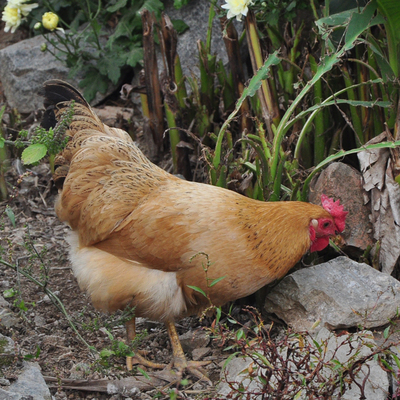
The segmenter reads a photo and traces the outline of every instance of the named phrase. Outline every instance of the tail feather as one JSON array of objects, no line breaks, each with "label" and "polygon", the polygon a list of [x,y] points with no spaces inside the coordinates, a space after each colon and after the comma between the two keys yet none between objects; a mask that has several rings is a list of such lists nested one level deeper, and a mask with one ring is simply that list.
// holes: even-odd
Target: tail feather
[{"label": "tail feather", "polygon": [[44,104],[46,108],[51,105],[55,105],[61,102],[74,100],[76,102],[85,106],[89,107],[89,105],[82,95],[78,90],[68,83],[64,81],[56,79],[52,79],[45,82],[42,90],[42,94],[45,98]]},{"label": "tail feather", "polygon": [[72,101],[74,101],[74,114],[65,135],[69,137],[69,142],[62,152],[55,157],[55,172],[53,175],[53,180],[58,188],[62,188],[65,179],[68,173],[70,163],[74,154],[78,151],[83,141],[91,136],[102,135],[114,137],[132,143],[132,139],[125,131],[115,128],[111,128],[101,122],[81,93],[70,84],[60,80],[54,79],[45,82],[41,92],[44,97],[45,112],[41,122],[41,126],[48,130],[55,127],[64,113],[67,111]]}]

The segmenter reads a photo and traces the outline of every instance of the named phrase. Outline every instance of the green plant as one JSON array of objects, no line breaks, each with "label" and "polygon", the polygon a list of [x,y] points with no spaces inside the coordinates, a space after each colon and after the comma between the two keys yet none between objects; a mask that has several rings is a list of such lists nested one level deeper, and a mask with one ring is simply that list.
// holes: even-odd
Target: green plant
[{"label": "green plant", "polygon": [[[352,386],[359,387],[361,398],[364,394],[367,378],[358,375],[361,370],[369,369],[368,363],[372,360],[378,361],[382,369],[389,371],[398,382],[395,366],[399,365],[399,359],[391,349],[396,344],[390,339],[395,332],[394,325],[389,325],[383,333],[384,341],[380,346],[374,343],[370,332],[361,330],[358,332],[336,337],[334,333],[320,337],[304,332],[294,332],[290,330],[277,335],[273,325],[266,326],[258,311],[251,307],[246,308],[252,324],[243,325],[229,315],[219,324],[212,324],[210,330],[212,337],[220,342],[225,351],[232,352],[224,363],[225,380],[230,388],[229,398],[244,399],[258,396],[286,400],[305,398],[329,399],[336,395],[343,396]],[[245,358],[249,366],[240,372],[241,379],[227,376],[225,367],[236,357]],[[345,360],[339,353],[346,354]]]},{"label": "green plant", "polygon": [[47,130],[41,127],[37,127],[31,138],[28,138],[29,133],[25,130],[20,131],[18,140],[15,144],[23,143],[24,145],[29,144],[23,151],[21,157],[23,163],[28,165],[37,163],[48,154],[49,156],[49,161],[52,173],[54,173],[54,160],[56,155],[63,150],[68,141],[68,138],[65,134],[72,120],[74,109],[74,102],[72,101],[69,106],[68,110],[64,114],[60,116],[60,119],[56,126]]}]

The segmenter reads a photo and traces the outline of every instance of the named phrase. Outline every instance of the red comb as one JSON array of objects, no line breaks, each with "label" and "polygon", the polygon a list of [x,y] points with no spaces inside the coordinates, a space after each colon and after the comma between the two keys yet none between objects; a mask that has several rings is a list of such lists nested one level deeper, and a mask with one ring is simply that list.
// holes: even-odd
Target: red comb
[{"label": "red comb", "polygon": [[321,198],[322,207],[330,213],[334,219],[336,225],[339,231],[342,232],[345,228],[345,223],[346,217],[348,213],[347,211],[344,211],[344,206],[340,205],[340,201],[338,199],[336,202],[331,198],[323,194],[322,193]]}]

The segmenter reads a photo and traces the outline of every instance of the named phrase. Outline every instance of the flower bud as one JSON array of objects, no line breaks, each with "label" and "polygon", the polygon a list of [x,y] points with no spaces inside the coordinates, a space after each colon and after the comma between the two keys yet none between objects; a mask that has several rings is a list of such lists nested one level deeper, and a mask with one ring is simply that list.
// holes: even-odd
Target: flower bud
[{"label": "flower bud", "polygon": [[46,12],[42,17],[42,23],[44,27],[45,28],[51,31],[55,30],[57,27],[59,20],[59,19],[58,15],[52,12]]},{"label": "flower bud", "polygon": [[46,43],[42,43],[40,47],[40,49],[43,53],[44,52],[47,50],[47,44]]},{"label": "flower bud", "polygon": [[35,31],[36,30],[39,30],[40,29],[42,25],[41,22],[37,22],[34,26]]}]

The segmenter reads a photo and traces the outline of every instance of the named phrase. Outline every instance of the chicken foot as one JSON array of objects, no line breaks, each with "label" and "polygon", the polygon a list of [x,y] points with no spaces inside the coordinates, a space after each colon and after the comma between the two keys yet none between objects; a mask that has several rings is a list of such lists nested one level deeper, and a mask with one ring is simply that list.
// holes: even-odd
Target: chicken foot
[{"label": "chicken foot", "polygon": [[213,385],[210,380],[202,371],[201,367],[206,365],[210,363],[210,361],[187,361],[182,348],[175,325],[172,321],[167,321],[165,323],[170,339],[172,347],[173,353],[173,359],[171,369],[173,365],[173,367],[177,369],[180,374],[185,370],[200,380],[206,381],[209,385]]},{"label": "chicken foot", "polygon": [[[211,385],[211,381],[200,368],[210,363],[210,361],[187,361],[182,348],[174,323],[168,320],[165,324],[170,338],[173,352],[173,359],[171,365],[167,366],[165,364],[155,363],[147,359],[141,355],[145,352],[140,351],[136,351],[134,357],[126,356],[126,362],[127,370],[132,370],[134,361],[149,368],[160,369],[165,369],[163,368],[172,369],[173,366],[180,374],[185,370],[200,380],[206,381],[207,383]],[[136,328],[135,317],[126,322],[126,327],[128,342],[134,341],[136,334]]]},{"label": "chicken foot", "polygon": [[[136,364],[137,363],[150,368],[159,369],[163,369],[167,366],[165,364],[155,363],[147,359],[141,354],[146,353],[139,350],[138,349],[133,357],[129,356],[126,357],[126,366],[128,371],[132,371],[134,360]],[[136,335],[136,328],[135,317],[134,317],[126,323],[127,338],[129,343],[135,339]]]}]

